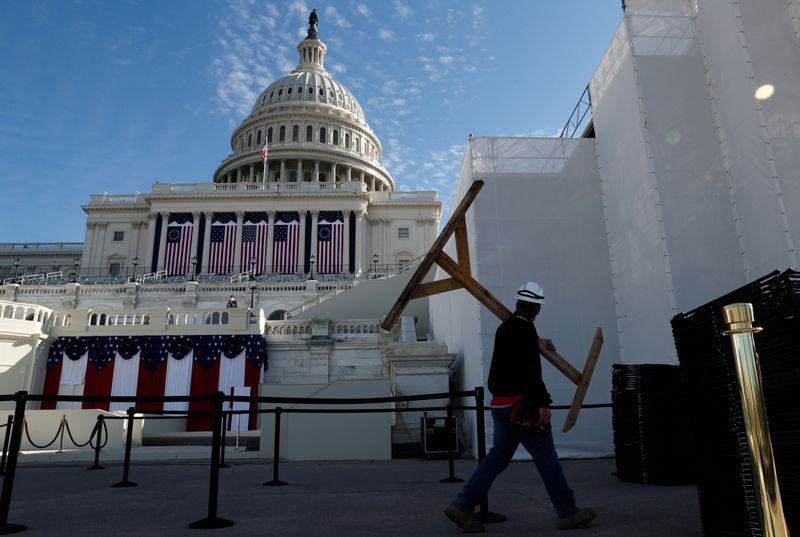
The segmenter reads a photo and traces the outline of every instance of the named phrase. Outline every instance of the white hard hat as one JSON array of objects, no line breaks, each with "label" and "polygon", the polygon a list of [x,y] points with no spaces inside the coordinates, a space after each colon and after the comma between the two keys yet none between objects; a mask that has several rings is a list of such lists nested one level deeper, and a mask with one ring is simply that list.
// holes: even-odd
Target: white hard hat
[{"label": "white hard hat", "polygon": [[516,300],[517,300],[544,305],[544,293],[542,288],[537,282],[528,282],[520,287],[516,294]]}]

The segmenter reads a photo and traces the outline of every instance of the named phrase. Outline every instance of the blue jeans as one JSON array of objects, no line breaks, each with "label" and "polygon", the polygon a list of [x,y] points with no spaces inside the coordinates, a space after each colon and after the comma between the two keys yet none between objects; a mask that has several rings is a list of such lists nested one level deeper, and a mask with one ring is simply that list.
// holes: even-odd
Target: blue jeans
[{"label": "blue jeans", "polygon": [[525,428],[509,421],[511,407],[491,409],[494,426],[494,444],[453,503],[464,512],[472,513],[486,496],[495,478],[507,467],[520,443],[530,453],[543,481],[551,501],[559,518],[567,517],[577,511],[573,492],[569,487],[555,449],[550,426],[542,428],[537,427]]}]

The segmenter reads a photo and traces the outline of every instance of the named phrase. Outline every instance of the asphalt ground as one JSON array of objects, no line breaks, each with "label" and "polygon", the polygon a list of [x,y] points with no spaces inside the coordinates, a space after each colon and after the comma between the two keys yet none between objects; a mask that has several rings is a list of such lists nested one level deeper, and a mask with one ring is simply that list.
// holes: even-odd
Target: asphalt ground
[{"label": "asphalt ground", "polygon": [[[209,464],[204,461],[143,461],[132,464],[129,479],[139,486],[115,489],[109,485],[121,481],[123,468],[120,463],[105,463],[106,470],[87,471],[85,463],[24,462],[17,469],[8,522],[25,525],[28,529],[19,535],[36,536],[145,536],[149,537],[190,535],[249,536],[323,536],[330,537],[387,536],[444,537],[462,534],[442,513],[462,484],[439,482],[448,475],[447,461],[409,459],[369,462],[281,462],[279,469],[286,486],[262,486],[274,476],[271,462],[259,459],[230,459],[231,468],[221,469],[217,516],[235,523],[223,529],[189,529],[188,523],[206,518],[209,508]],[[490,509],[508,516],[507,522],[487,525],[487,534],[501,536],[595,536],[702,537],[696,486],[660,486],[622,482],[614,476],[614,459],[562,460],[579,505],[594,507],[600,515],[590,527],[566,532],[555,529],[557,520],[533,463],[515,462],[496,480],[489,497]],[[455,475],[467,479],[477,463],[472,460],[456,460]]]}]

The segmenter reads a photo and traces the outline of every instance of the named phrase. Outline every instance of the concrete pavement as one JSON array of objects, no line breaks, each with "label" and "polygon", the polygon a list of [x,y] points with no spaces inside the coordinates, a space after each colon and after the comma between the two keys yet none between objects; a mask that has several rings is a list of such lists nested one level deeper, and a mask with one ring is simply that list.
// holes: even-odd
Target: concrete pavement
[{"label": "concrete pavement", "polygon": [[[236,522],[230,529],[190,530],[186,524],[207,516],[209,468],[205,461],[141,461],[132,465],[130,479],[140,486],[129,488],[110,488],[123,477],[120,463],[106,463],[106,470],[88,471],[82,463],[26,462],[18,468],[8,522],[27,525],[29,529],[20,535],[36,536],[71,535],[152,537],[190,535],[307,537],[312,536],[387,536],[444,537],[461,535],[457,527],[445,518],[443,511],[462,484],[442,484],[438,481],[447,475],[447,462],[410,459],[375,462],[281,462],[280,477],[288,486],[268,487],[261,484],[273,478],[271,462],[257,459],[232,459],[230,468],[221,470],[218,515]],[[487,534],[501,536],[600,536],[702,537],[695,486],[660,486],[626,483],[616,479],[614,459],[564,460],[566,473],[580,505],[594,507],[600,514],[592,526],[571,533],[555,530],[556,519],[533,463],[515,461],[495,483],[490,493],[490,509],[508,515],[508,521],[487,526]],[[457,460],[456,475],[466,479],[477,464],[474,460]]]}]

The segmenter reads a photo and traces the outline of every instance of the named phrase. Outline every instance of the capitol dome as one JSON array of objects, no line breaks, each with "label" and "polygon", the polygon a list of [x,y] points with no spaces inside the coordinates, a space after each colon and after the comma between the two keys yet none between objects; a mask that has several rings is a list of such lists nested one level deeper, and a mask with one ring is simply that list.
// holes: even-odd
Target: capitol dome
[{"label": "capitol dome", "polygon": [[[352,93],[325,70],[324,63],[327,47],[317,36],[315,24],[309,30],[308,37],[298,44],[299,64],[295,70],[269,85],[257,98],[250,113],[234,131],[231,137],[232,154],[223,161],[214,174],[214,183],[313,182],[328,182],[335,183],[360,181],[368,191],[394,191],[394,181],[389,173],[380,163],[381,143],[367,123],[362,107]],[[267,172],[265,175],[262,149],[266,143],[268,150]]]}]

